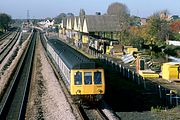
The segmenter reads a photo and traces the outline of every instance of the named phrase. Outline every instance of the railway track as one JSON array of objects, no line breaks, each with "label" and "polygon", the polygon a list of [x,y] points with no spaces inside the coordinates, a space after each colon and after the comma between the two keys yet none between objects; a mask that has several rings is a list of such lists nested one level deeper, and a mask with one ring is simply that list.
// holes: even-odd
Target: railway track
[{"label": "railway track", "polygon": [[[60,85],[63,90],[66,97],[73,110],[74,113],[75,111],[74,115],[75,114],[77,119],[82,120],[97,120],[95,119],[100,120],[108,120],[108,119],[101,109],[97,108],[87,108],[87,107],[83,105],[79,105],[73,102],[73,101],[70,94],[69,93],[66,87],[64,82],[61,80],[63,79],[61,75],[56,71],[56,68],[53,63],[52,64],[50,59],[48,59],[48,60],[53,68],[54,71],[59,80]],[[77,112],[78,114],[78,115],[76,114]]]},{"label": "railway track", "polygon": [[8,32],[6,33],[1,36],[0,37],[0,42],[9,36],[12,32]]},{"label": "railway track", "polygon": [[82,105],[77,108],[79,109],[81,116],[82,114],[83,119],[88,120],[108,120],[108,118],[103,112],[101,109],[96,107],[92,108],[90,106],[90,108],[86,106],[84,106]]},{"label": "railway track", "polygon": [[7,44],[2,48],[1,47],[0,54],[0,62],[1,64],[3,60],[8,54],[13,47],[17,41],[20,35],[20,33],[18,30],[13,37],[13,38],[9,40]]},{"label": "railway track", "polygon": [[[83,105],[81,105],[74,103],[74,102],[67,88],[66,87],[66,86],[62,79],[64,78],[60,75],[62,74],[58,72],[56,67],[52,60],[51,61],[51,57],[50,59],[47,54],[45,54],[54,71],[54,72],[58,79],[60,84],[61,89],[62,88],[65,95],[67,99],[67,100],[71,106],[72,110],[74,114],[78,120],[97,120],[95,119],[102,120],[108,120],[108,118],[103,112],[100,108],[94,107],[90,107],[92,106],[88,107]],[[41,44],[42,42],[44,46],[45,45],[44,42],[45,40],[41,34]]]},{"label": "railway track", "polygon": [[27,49],[26,50],[22,56],[14,73],[11,78],[9,85],[3,97],[0,102],[0,118],[1,120],[6,119],[10,120],[13,119],[24,119],[25,117],[26,106],[28,95],[30,81],[31,75],[31,69],[33,58],[34,51],[35,47],[35,42],[37,34],[37,32],[34,32],[32,36],[32,39],[28,45]]}]

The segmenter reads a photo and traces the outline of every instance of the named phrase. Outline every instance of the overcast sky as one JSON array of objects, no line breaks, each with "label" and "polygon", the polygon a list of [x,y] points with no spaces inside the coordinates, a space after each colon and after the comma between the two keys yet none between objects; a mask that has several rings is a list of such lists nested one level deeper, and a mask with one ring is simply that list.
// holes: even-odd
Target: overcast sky
[{"label": "overcast sky", "polygon": [[131,15],[137,15],[141,17],[147,17],[158,11],[167,9],[171,14],[180,15],[180,0],[0,0],[0,12],[4,12],[10,15],[14,18],[27,18],[27,10],[29,10],[30,18],[39,18],[54,17],[63,12],[66,13],[70,12],[76,15],[78,15],[81,8],[83,8],[86,12],[86,14],[95,14],[97,11],[102,13],[106,13],[108,6],[109,5],[114,2],[118,2],[126,4],[130,11]]}]

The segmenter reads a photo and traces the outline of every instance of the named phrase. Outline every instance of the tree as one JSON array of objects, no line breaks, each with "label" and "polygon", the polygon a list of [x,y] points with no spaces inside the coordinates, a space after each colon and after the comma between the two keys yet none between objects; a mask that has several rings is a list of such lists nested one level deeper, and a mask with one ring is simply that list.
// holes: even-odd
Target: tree
[{"label": "tree", "polygon": [[110,15],[115,15],[122,16],[126,15],[124,16],[128,15],[129,15],[129,11],[126,5],[121,3],[115,2],[116,3],[112,3],[112,4],[108,6],[107,13]]},{"label": "tree", "polygon": [[11,21],[11,16],[9,16],[9,15],[4,13],[0,13],[0,28],[4,30],[5,32],[7,30],[9,25]]},{"label": "tree", "polygon": [[170,27],[173,32],[180,32],[180,19],[179,21],[175,21],[170,24]]},{"label": "tree", "polygon": [[158,14],[154,14],[154,15],[149,17],[149,19],[147,23],[146,29],[145,29],[147,34],[148,34],[145,39],[146,41],[147,39],[147,43],[156,45],[161,46],[165,44],[165,41],[170,31],[170,29],[168,23],[165,19],[160,19],[162,18]]},{"label": "tree", "polygon": [[117,33],[117,35],[115,35],[119,38],[119,42],[122,44],[125,43],[129,43],[125,41],[127,40],[127,37],[128,39],[130,33],[129,32],[129,15],[130,17],[129,11],[126,5],[121,3],[116,2],[114,3],[113,3],[108,6],[107,13],[109,15],[113,15],[117,16],[118,22],[121,27],[121,32]]},{"label": "tree", "polygon": [[170,24],[170,28],[172,32],[171,31],[170,38],[171,39],[176,40],[180,40],[180,33],[179,35],[180,29],[180,21],[178,20],[179,21],[174,21]]},{"label": "tree", "polygon": [[67,16],[65,13],[61,13],[56,17],[55,18],[55,23],[57,24],[61,23],[62,19]]},{"label": "tree", "polygon": [[67,13],[67,16],[74,16],[74,14],[72,13]]},{"label": "tree", "polygon": [[79,16],[85,16],[86,14],[84,9],[80,9]]}]

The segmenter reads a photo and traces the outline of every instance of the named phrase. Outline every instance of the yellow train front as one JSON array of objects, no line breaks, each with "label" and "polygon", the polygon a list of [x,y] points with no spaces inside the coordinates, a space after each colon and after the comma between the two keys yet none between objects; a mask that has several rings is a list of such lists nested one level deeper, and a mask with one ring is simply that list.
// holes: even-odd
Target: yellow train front
[{"label": "yellow train front", "polygon": [[59,40],[55,39],[52,39],[48,41],[47,48],[48,55],[52,58],[52,60],[62,77],[64,82],[66,85],[70,93],[74,98],[77,101],[90,101],[92,102],[101,100],[105,91],[105,79],[104,70],[100,67],[95,64],[96,63],[92,61],[88,58]]},{"label": "yellow train front", "polygon": [[70,91],[73,96],[81,97],[80,98],[81,100],[90,101],[98,101],[102,99],[102,95],[104,94],[105,90],[104,72],[104,70],[102,69],[78,69],[76,70],[71,70],[71,82]]}]

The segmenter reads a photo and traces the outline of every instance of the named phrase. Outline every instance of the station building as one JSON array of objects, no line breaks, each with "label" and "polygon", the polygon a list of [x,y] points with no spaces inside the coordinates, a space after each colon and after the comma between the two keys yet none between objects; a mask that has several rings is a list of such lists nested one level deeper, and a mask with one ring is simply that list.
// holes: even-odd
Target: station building
[{"label": "station building", "polygon": [[83,16],[75,16],[67,17],[62,20],[60,31],[60,34],[66,35],[66,37],[70,39],[76,45],[80,44],[85,47],[91,46],[95,48],[99,48],[100,47],[99,43],[104,43],[104,41],[111,40],[113,39],[113,34],[122,31],[122,27],[120,21],[117,16],[113,15],[85,15]]}]

